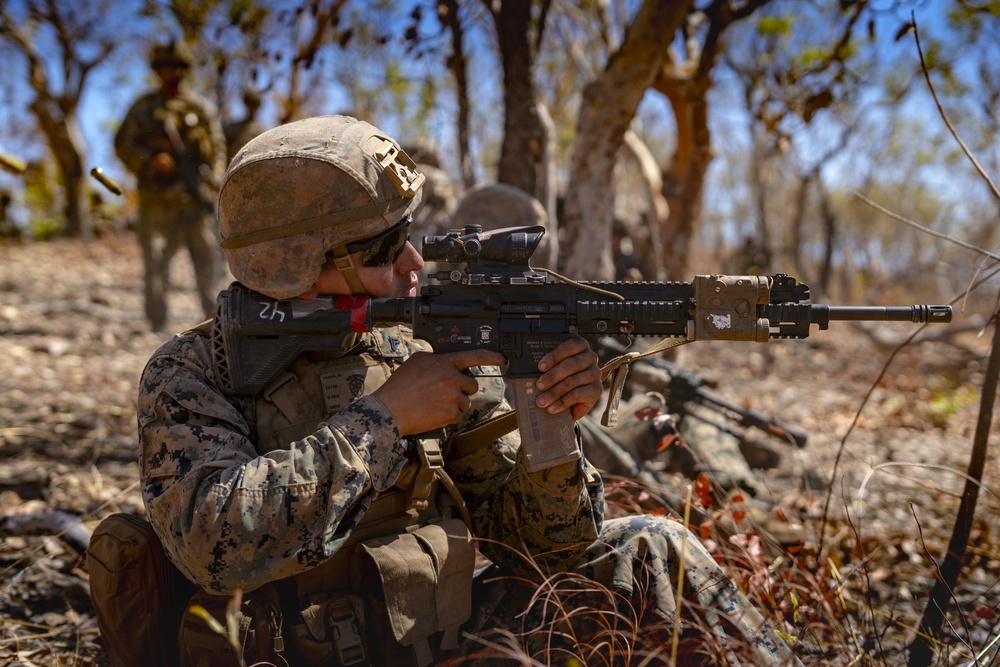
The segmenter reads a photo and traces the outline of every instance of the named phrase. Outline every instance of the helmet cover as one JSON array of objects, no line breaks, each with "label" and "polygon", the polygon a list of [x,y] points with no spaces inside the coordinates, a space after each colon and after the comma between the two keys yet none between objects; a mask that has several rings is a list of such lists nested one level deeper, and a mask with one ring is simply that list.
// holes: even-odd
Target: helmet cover
[{"label": "helmet cover", "polygon": [[346,116],[320,116],[285,124],[262,133],[246,144],[232,160],[221,184],[218,202],[218,217],[222,244],[233,277],[248,287],[276,299],[292,298],[307,291],[315,282],[326,260],[326,253],[342,244],[367,239],[392,227],[417,207],[424,178],[398,144],[371,124]]}]

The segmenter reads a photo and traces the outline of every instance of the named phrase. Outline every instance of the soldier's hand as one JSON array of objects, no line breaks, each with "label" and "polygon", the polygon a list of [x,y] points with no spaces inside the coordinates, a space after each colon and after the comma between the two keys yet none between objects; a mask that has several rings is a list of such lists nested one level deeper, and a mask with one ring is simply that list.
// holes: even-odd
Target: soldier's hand
[{"label": "soldier's hand", "polygon": [[501,353],[484,350],[470,350],[445,354],[417,353],[405,361],[373,395],[383,403],[393,417],[401,436],[422,433],[458,422],[464,412],[472,406],[471,396],[479,390],[478,379],[461,371],[476,366],[503,366],[507,360]]},{"label": "soldier's hand", "polygon": [[603,391],[598,356],[583,338],[570,338],[542,358],[539,363],[539,370],[544,372],[536,382],[536,387],[541,393],[537,396],[536,405],[555,415],[570,408],[574,421],[587,414],[599,400]]},{"label": "soldier's hand", "polygon": [[149,161],[149,170],[153,175],[162,176],[172,175],[175,170],[175,161],[169,153],[161,152],[154,155]]}]

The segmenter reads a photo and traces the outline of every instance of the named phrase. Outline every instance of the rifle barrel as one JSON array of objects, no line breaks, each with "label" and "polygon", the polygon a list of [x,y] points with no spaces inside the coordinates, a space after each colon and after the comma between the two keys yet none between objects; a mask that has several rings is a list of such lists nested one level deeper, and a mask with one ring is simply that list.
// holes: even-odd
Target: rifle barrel
[{"label": "rifle barrel", "polygon": [[952,319],[952,308],[948,305],[935,305],[919,304],[908,306],[889,306],[885,307],[871,306],[833,306],[814,304],[812,308],[814,322],[834,320],[851,321],[900,321],[916,323],[949,323]]}]

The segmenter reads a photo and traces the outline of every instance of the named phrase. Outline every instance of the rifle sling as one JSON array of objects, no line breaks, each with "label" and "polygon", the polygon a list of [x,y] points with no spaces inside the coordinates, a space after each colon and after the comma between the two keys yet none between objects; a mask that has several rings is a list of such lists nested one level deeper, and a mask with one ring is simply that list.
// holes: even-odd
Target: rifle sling
[{"label": "rifle sling", "polygon": [[611,375],[611,382],[607,404],[601,418],[601,425],[607,427],[615,427],[618,422],[618,410],[621,396],[627,376],[629,364],[639,359],[691,342],[689,339],[673,338],[664,338],[646,351],[625,353],[608,361],[601,369],[602,382]]},{"label": "rifle sling", "polygon": [[455,435],[452,439],[451,445],[452,449],[458,457],[466,456],[474,449],[484,443],[492,442],[517,429],[516,412],[512,410],[495,416],[469,429]]}]

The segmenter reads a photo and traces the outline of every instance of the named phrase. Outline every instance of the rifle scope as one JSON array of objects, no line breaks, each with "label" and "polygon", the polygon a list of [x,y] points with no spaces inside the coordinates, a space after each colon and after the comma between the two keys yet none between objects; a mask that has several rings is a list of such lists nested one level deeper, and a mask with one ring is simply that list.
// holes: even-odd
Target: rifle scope
[{"label": "rifle scope", "polygon": [[528,267],[529,259],[537,247],[545,231],[545,227],[538,225],[498,229],[484,232],[480,225],[468,225],[462,230],[453,230],[442,236],[423,236],[421,254],[426,261],[457,263],[467,261],[482,264],[510,267]]}]

